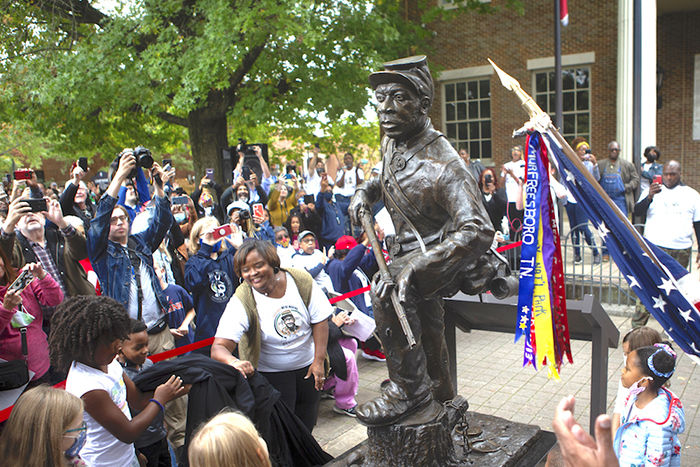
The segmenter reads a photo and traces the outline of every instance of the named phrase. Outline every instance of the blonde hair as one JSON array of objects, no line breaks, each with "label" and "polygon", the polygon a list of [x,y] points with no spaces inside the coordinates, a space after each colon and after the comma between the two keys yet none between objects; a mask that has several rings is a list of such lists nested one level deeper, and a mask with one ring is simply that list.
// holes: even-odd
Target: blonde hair
[{"label": "blonde hair", "polygon": [[[202,232],[212,227],[219,227],[220,225],[218,220],[215,217],[211,216],[209,217],[204,217],[195,222],[191,229],[189,238],[190,242],[189,247],[192,255],[196,255],[200,247],[199,238]],[[226,249],[226,242],[222,242],[221,250]]]},{"label": "blonde hair", "polygon": [[189,462],[191,467],[271,467],[271,463],[257,431],[251,421],[241,413],[228,412],[217,415],[195,432],[188,453]]},{"label": "blonde hair", "polygon": [[3,465],[7,467],[25,467],[68,466],[62,447],[63,435],[70,425],[83,411],[83,404],[82,400],[66,391],[42,385],[28,391],[21,396],[15,405],[0,438],[0,452],[3,459]]}]

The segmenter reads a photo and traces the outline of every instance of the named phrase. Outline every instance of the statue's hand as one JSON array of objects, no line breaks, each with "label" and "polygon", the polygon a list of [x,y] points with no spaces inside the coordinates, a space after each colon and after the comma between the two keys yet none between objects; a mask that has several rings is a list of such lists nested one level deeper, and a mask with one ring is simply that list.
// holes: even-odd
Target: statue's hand
[{"label": "statue's hand", "polygon": [[351,221],[353,225],[362,226],[361,212],[366,211],[371,212],[371,206],[367,200],[365,190],[357,190],[351,201],[351,202],[348,208],[348,212]]},{"label": "statue's hand", "polygon": [[412,284],[414,277],[415,272],[414,267],[409,263],[401,272],[396,278],[397,290],[398,297],[400,302],[405,303],[406,301],[408,292]]},{"label": "statue's hand", "polygon": [[372,282],[371,291],[373,293],[381,300],[387,302],[391,301],[391,294],[396,284],[395,283],[389,274],[384,275],[380,273],[375,275]]}]

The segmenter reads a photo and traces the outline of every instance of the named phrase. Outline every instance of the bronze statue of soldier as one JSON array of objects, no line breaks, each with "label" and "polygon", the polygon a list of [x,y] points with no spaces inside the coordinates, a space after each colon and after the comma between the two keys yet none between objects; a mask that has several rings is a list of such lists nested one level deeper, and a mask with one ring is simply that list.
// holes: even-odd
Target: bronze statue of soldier
[{"label": "bronze statue of soldier", "polygon": [[[359,226],[362,213],[382,198],[396,228],[396,235],[386,239],[392,262],[388,267],[391,277],[377,273],[372,282],[372,304],[378,332],[384,347],[391,381],[379,397],[357,407],[357,418],[369,426],[392,425],[428,408],[434,400],[442,403],[455,397],[449,370],[447,347],[445,342],[443,299],[461,291],[475,295],[490,289],[504,297],[512,288],[503,278],[510,274],[506,261],[492,249],[494,230],[483,205],[476,181],[453,147],[441,133],[434,129],[428,116],[434,96],[433,82],[425,56],[414,56],[385,63],[385,70],[371,74],[369,80],[378,102],[378,116],[384,135],[382,142],[383,169],[380,175],[359,186],[349,208],[352,221]],[[395,288],[418,345],[410,347],[389,296]]]}]

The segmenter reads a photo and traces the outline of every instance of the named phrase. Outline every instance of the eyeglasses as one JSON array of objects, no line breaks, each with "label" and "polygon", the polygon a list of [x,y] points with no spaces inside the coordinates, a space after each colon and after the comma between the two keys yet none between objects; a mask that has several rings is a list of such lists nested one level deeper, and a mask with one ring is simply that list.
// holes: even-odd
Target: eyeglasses
[{"label": "eyeglasses", "polygon": [[290,237],[287,235],[283,235],[279,236],[275,236],[276,240],[282,240],[286,238],[288,239]]},{"label": "eyeglasses", "polygon": [[[74,429],[66,430],[66,431],[63,436],[65,437],[72,438],[77,438],[80,434],[80,433],[85,431],[87,430],[87,426],[85,421],[83,421],[79,427]],[[73,432],[77,432],[77,436],[70,436],[67,434],[71,433],[75,433]]]},{"label": "eyeglasses", "polygon": [[609,150],[611,151],[609,152],[620,152],[620,149],[614,148]]},{"label": "eyeglasses", "polygon": [[122,223],[126,223],[127,219],[127,216],[123,215],[119,216],[115,216],[110,218],[110,225],[116,225],[120,222]]},{"label": "eyeglasses", "polygon": [[306,243],[315,243],[316,241],[316,239],[314,237],[310,236],[307,237],[301,240],[301,242]]}]

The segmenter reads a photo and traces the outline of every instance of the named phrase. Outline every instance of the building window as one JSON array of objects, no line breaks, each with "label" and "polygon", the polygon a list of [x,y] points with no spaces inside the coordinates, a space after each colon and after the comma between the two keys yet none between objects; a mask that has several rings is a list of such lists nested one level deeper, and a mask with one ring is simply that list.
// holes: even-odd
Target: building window
[{"label": "building window", "polygon": [[490,100],[490,79],[482,79],[456,82],[444,84],[444,114],[445,130],[447,138],[456,150],[467,148],[471,158],[492,159],[491,119]]},{"label": "building window", "polygon": [[[585,67],[562,69],[563,128],[561,133],[569,143],[575,138],[581,136],[590,142],[590,67]],[[536,71],[535,76],[535,94],[537,104],[555,120],[555,94],[554,71]]]}]

